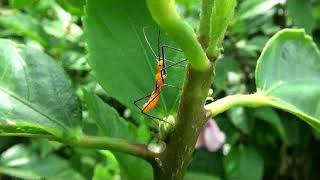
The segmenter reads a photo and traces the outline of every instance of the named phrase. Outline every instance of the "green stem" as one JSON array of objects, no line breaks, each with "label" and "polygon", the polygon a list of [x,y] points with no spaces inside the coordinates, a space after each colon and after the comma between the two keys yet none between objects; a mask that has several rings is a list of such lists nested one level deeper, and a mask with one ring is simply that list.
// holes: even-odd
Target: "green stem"
[{"label": "green stem", "polygon": [[206,49],[208,46],[210,36],[211,24],[210,26],[212,10],[213,6],[213,0],[202,0],[201,8],[200,21],[198,33],[198,39],[204,49]]},{"label": "green stem", "polygon": [[212,12],[211,23],[211,33],[209,44],[209,46],[207,50],[207,54],[210,60],[215,61],[217,58],[220,52],[221,45],[223,41],[225,34],[227,28],[233,16],[236,0],[214,0],[214,4]]},{"label": "green stem", "polygon": [[260,93],[254,93],[256,94],[244,95],[233,95],[222,98],[209,104],[205,106],[205,109],[210,112],[213,117],[233,107],[240,106],[256,107],[263,106],[272,106],[272,102],[269,98],[264,95]]},{"label": "green stem", "polygon": [[122,152],[136,156],[141,157],[147,160],[153,160],[157,155],[157,154],[148,150],[147,145],[138,143],[133,143],[123,139],[117,138],[104,137],[90,136],[83,136],[77,141],[73,141],[68,144],[80,147],[98,149],[105,149],[117,151]]},{"label": "green stem", "polygon": [[[187,69],[186,77],[180,101],[175,127],[165,140],[167,144],[165,151],[157,158],[158,166],[153,163],[154,174],[155,180],[161,180],[165,179],[176,180],[182,180],[184,175],[191,160],[197,138],[202,128],[206,121],[206,112],[204,108],[205,101],[214,75],[215,63],[211,63],[202,48],[206,47],[205,42],[198,42],[194,32],[191,27],[184,22],[177,12],[174,0],[146,0],[150,12],[153,18],[158,24],[162,28],[171,36],[182,49],[190,63]],[[216,29],[216,24],[212,23],[214,18],[213,14],[211,15],[211,33],[210,30],[210,24],[205,25],[205,21],[209,22],[210,4],[202,4],[209,7],[204,7],[206,12],[202,12],[202,23],[199,32],[201,37],[201,33],[212,35],[219,37],[214,39],[210,38],[209,45],[216,47],[222,42],[225,30],[212,30],[214,26]],[[219,4],[227,0],[214,0],[214,3],[218,2],[219,7],[226,11],[224,15],[228,14],[229,6],[220,6]],[[217,55],[209,57],[212,62],[215,62]],[[215,16],[221,16],[217,10]],[[235,0],[228,0],[228,2],[235,2]],[[211,2],[203,0],[203,3]],[[228,23],[230,18],[226,19]]]},{"label": "green stem", "polygon": [[118,138],[105,137],[93,136],[88,136],[84,135],[79,138],[80,139],[75,139],[71,141],[66,139],[56,137],[51,135],[31,134],[17,133],[13,134],[9,133],[2,133],[0,136],[12,136],[23,137],[40,138],[44,138],[50,140],[56,141],[73,146],[78,147],[96,149],[104,149],[116,151],[125,153],[140,157],[152,163],[154,163],[155,158],[160,155],[156,153],[149,150],[148,149],[147,145],[143,144],[135,143],[130,142],[126,140]]},{"label": "green stem", "polygon": [[146,0],[149,9],[154,20],[158,23],[160,27],[164,29],[175,41],[183,51],[186,57],[190,63],[193,68],[200,71],[206,71],[209,67],[209,61],[205,53],[200,44],[197,40],[196,36],[192,28],[181,18],[176,10],[175,1],[173,0]]}]

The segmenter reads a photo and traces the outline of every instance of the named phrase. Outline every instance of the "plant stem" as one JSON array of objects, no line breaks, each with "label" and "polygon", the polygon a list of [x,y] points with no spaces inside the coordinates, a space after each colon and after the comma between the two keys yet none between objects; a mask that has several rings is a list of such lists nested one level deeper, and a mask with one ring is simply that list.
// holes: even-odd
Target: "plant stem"
[{"label": "plant stem", "polygon": [[205,111],[203,107],[210,87],[212,82],[213,68],[212,64],[207,71],[203,72],[198,71],[194,69],[190,66],[188,66],[184,87],[179,106],[176,125],[174,130],[166,140],[167,144],[166,150],[161,154],[159,158],[161,162],[162,166],[158,168],[154,168],[154,174],[155,180],[161,180],[165,179],[176,180],[180,180],[182,179],[191,160],[192,154],[193,153],[197,138],[202,128],[206,121]]},{"label": "plant stem", "polygon": [[[199,43],[193,31],[182,19],[177,12],[174,0],[146,0],[150,12],[153,18],[176,42],[180,46],[189,62],[184,83],[183,91],[181,97],[175,126],[173,132],[164,140],[167,144],[165,151],[157,158],[159,163],[153,165],[155,180],[182,180],[191,159],[193,153],[197,138],[202,128],[206,121],[206,112],[204,108],[205,101],[214,75],[215,64],[219,51],[214,50],[222,43],[226,27],[231,18],[227,18],[227,23],[223,23],[225,17],[232,17],[233,10],[234,6],[232,6],[232,11],[230,11],[230,3],[234,5],[235,0],[230,0],[226,3],[223,2],[227,0],[214,0],[215,5],[222,9],[221,11],[212,11],[211,18],[211,29],[209,22],[212,3],[210,0],[203,0],[203,9],[207,12],[202,12],[202,23],[200,28],[198,37],[205,34],[205,40]],[[208,50],[213,45],[213,51],[206,55],[202,48],[205,48],[207,39],[211,34],[215,38],[209,38],[209,45]],[[222,23],[224,26],[222,29],[212,30],[213,28],[217,28],[217,24],[213,20],[214,15],[218,17],[218,25]],[[219,20],[220,12],[224,13],[222,19]],[[213,52],[213,56],[206,56]]]},{"label": "plant stem", "polygon": [[69,142],[70,145],[87,148],[100,149],[105,149],[112,150],[129,154],[140,157],[144,159],[149,161],[153,161],[156,156],[157,158],[158,154],[153,152],[149,151],[147,145],[138,143],[133,143],[123,139],[117,138],[104,137],[94,136],[83,136],[77,141],[75,141]]},{"label": "plant stem", "polygon": [[240,106],[256,107],[263,106],[268,106],[273,104],[271,100],[266,96],[260,93],[254,93],[256,94],[244,95],[233,95],[222,98],[209,104],[205,106],[205,109],[210,112],[212,116],[215,116],[233,107]]},{"label": "plant stem", "polygon": [[155,158],[160,155],[156,153],[149,150],[146,144],[133,143],[123,139],[117,138],[106,137],[92,136],[82,135],[79,139],[75,139],[71,141],[66,139],[61,138],[50,135],[35,134],[13,133],[15,134],[9,133],[2,133],[0,136],[10,136],[23,137],[42,138],[63,143],[72,146],[85,148],[100,149],[104,149],[111,150],[119,152],[121,152],[140,157],[152,163],[154,163]]},{"label": "plant stem", "polygon": [[202,0],[201,8],[200,21],[198,33],[198,39],[201,44],[203,48],[203,49],[207,49],[209,41],[210,36],[211,26],[210,21],[211,23],[211,17],[213,5],[213,0]]},{"label": "plant stem", "polygon": [[171,36],[183,51],[186,57],[193,68],[200,71],[206,71],[209,67],[209,61],[205,53],[200,44],[197,40],[196,36],[192,28],[181,18],[176,10],[175,1],[173,0],[146,0],[149,9],[153,18],[158,24],[162,28]]}]

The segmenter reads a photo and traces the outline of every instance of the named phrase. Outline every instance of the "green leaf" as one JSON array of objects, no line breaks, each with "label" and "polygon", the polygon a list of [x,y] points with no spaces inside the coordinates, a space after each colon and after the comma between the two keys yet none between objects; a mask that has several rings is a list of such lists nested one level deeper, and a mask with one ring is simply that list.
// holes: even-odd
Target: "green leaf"
[{"label": "green leaf", "polygon": [[213,175],[208,175],[203,173],[193,172],[187,172],[184,178],[184,180],[200,180],[198,179],[205,180],[220,180],[220,178],[219,177],[211,176]]},{"label": "green leaf", "polygon": [[247,0],[240,4],[240,6],[237,14],[236,17],[238,20],[243,19],[245,19],[255,17],[264,13],[265,13],[281,2],[283,0],[264,1],[266,0]]},{"label": "green leaf", "polygon": [[[24,179],[78,179],[80,180],[85,179],[81,175],[71,168],[70,164],[65,160],[55,155],[51,154],[45,157],[41,157],[25,145],[19,144],[10,148],[1,154],[0,161],[0,173],[19,178]],[[49,163],[42,163],[47,162]]]},{"label": "green leaf", "polygon": [[43,45],[47,45],[46,39],[43,38],[43,30],[38,21],[34,18],[28,14],[25,14],[18,11],[14,11],[16,12],[9,12],[8,14],[4,14],[0,16],[0,25],[4,26],[8,30],[13,34],[17,35],[26,36],[32,39],[37,41]]},{"label": "green leaf", "polygon": [[244,180],[261,180],[263,176],[264,167],[264,163],[263,159],[259,153],[253,148],[244,146],[240,145],[242,146],[236,147],[234,147],[229,154],[225,157],[224,162],[225,171],[227,180],[243,179]]},{"label": "green leaf", "polygon": [[295,25],[300,28],[304,28],[305,29],[307,33],[311,33],[316,24],[315,19],[313,16],[312,11],[312,5],[311,0],[289,0],[287,2],[288,16],[292,18],[294,25]]},{"label": "green leaf", "polygon": [[228,115],[233,125],[244,133],[249,134],[253,127],[254,123],[254,119],[249,115],[244,107],[237,107],[235,108],[229,110],[231,111],[228,111]]},{"label": "green leaf", "polygon": [[79,16],[83,15],[84,11],[83,13],[83,8],[85,4],[85,0],[57,0],[58,3],[65,9],[69,12],[74,15]]},{"label": "green leaf", "polygon": [[104,180],[106,179],[111,180],[115,180],[119,179],[120,169],[117,161],[113,154],[109,151],[103,150],[104,151],[100,151],[106,158],[106,163],[104,164],[100,163],[95,166],[94,175],[92,179],[95,180]]},{"label": "green leaf", "polygon": [[17,44],[10,40],[0,39],[0,129],[0,133],[9,133],[13,135],[16,133],[39,134],[50,134],[61,137],[73,137],[79,135],[79,127],[81,123],[81,109],[80,104],[72,89],[71,83],[66,76],[62,68],[58,65],[48,56],[41,51],[25,46]]},{"label": "green leaf", "polygon": [[9,2],[11,7],[14,8],[20,9],[35,2],[37,0],[10,0]]},{"label": "green leaf", "polygon": [[259,108],[255,109],[255,111],[254,116],[268,123],[275,129],[278,134],[280,138],[286,142],[287,142],[287,139],[284,127],[279,116],[278,115],[273,109],[265,107],[261,108]]},{"label": "green leaf", "polygon": [[313,133],[309,126],[308,126],[304,123],[300,121],[298,121],[298,118],[292,115],[287,115],[281,118],[283,118],[284,119],[285,131],[287,135],[287,145],[291,147],[294,147],[295,149],[294,151],[297,153],[305,153],[306,149],[310,146],[310,142],[312,145],[312,133]]},{"label": "green leaf", "polygon": [[233,73],[240,73],[241,71],[239,63],[232,58],[230,57],[225,57],[217,61],[216,70],[214,78],[214,85],[217,89],[218,90],[227,90],[228,88],[228,74]]},{"label": "green leaf", "polygon": [[[156,51],[157,45],[158,29],[152,19],[147,9],[144,1],[117,0],[119,1],[88,1],[86,8],[86,14],[84,18],[85,28],[85,34],[87,39],[89,55],[89,63],[97,80],[109,95],[115,98],[127,107],[137,112],[138,108],[133,105],[134,101],[149,94],[153,91],[155,82],[154,78],[156,66],[156,58],[152,53],[147,43],[143,34],[143,28],[145,28],[147,38],[150,42],[152,48]],[[167,115],[174,110],[177,104],[178,96],[179,91],[175,88],[165,87],[159,101],[155,114],[162,113],[163,116]],[[172,85],[179,86],[176,82],[182,82],[183,76],[183,68],[172,68],[168,70],[167,83]],[[163,44],[167,42],[164,31],[161,35],[161,43]],[[167,58],[176,61],[173,57],[167,54]],[[140,107],[144,103],[141,102]]]},{"label": "green leaf", "polygon": [[269,103],[273,106],[284,110],[296,115],[320,131],[320,125],[319,121],[320,117],[320,53],[310,36],[306,35],[303,30],[295,30],[285,29],[278,33],[269,40],[260,57],[256,69],[256,79],[257,91],[272,99]]},{"label": "green leaf", "polygon": [[257,32],[263,32],[266,34],[270,34],[270,31],[273,32],[279,28],[272,23],[273,19],[273,18],[276,8],[274,8],[274,7],[284,0],[274,0],[270,1],[260,0],[247,0],[240,3],[236,10],[234,21],[234,24],[231,25],[232,29],[231,33],[232,32],[238,34],[238,33],[243,34],[245,38],[247,38],[249,33],[250,34],[257,34]]},{"label": "green leaf", "polygon": [[[85,92],[85,98],[90,114],[95,121],[102,135],[112,137],[122,138],[134,141],[137,141],[137,129],[132,125],[128,123],[123,119],[119,115],[113,108],[106,104],[100,99],[91,93]],[[120,165],[122,178],[127,179],[152,179],[152,171],[151,167],[148,163],[143,160],[133,156],[122,153],[117,152],[113,152]]]},{"label": "green leaf", "polygon": [[223,157],[222,153],[216,153],[218,152],[213,153],[208,151],[204,148],[199,148],[201,149],[198,149],[194,152],[193,159],[188,169],[189,171],[204,174],[210,175],[216,177],[220,177],[224,175],[223,162],[222,156]]},{"label": "green leaf", "polygon": [[180,3],[188,5],[191,4],[200,2],[200,0],[176,0],[177,3]]},{"label": "green leaf", "polygon": [[123,138],[129,140],[134,140],[136,134],[129,130],[130,129],[129,124],[126,120],[122,119],[118,113],[112,107],[105,103],[98,97],[86,91],[84,91],[84,96],[86,103],[87,104],[90,116],[92,117],[98,127],[101,134],[105,136],[115,137],[119,138]]}]

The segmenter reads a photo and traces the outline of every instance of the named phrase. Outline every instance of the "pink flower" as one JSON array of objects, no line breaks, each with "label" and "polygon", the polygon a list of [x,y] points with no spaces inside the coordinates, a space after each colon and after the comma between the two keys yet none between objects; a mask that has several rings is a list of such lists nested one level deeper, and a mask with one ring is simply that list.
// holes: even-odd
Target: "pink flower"
[{"label": "pink flower", "polygon": [[214,120],[211,118],[210,118],[205,125],[203,130],[202,131],[199,136],[195,147],[198,148],[204,146],[209,150],[207,151],[213,152],[217,151],[222,146],[225,141],[225,137],[226,139],[224,132],[221,131]]}]

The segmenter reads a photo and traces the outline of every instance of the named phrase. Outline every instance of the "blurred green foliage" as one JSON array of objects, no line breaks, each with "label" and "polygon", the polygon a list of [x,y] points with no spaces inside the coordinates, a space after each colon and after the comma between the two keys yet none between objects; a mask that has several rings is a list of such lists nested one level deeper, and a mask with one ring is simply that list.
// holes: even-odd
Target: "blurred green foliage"
[{"label": "blurred green foliage", "polygon": [[[317,180],[320,176],[319,168],[320,164],[320,136],[310,127],[290,114],[270,108],[249,109],[245,108],[235,108],[219,116],[216,120],[220,127],[226,134],[227,138],[226,143],[220,151],[213,153],[203,148],[196,151],[185,179],[258,180],[262,179],[269,180]],[[111,113],[116,113],[111,107],[115,109],[122,117],[131,122],[125,125],[129,133],[136,133],[141,137],[141,141],[147,141],[150,135],[143,123],[139,126],[139,116],[127,109],[130,99],[126,99],[119,102],[103,91],[91,73],[87,60],[84,38],[82,20],[84,0],[2,0],[0,4],[0,37],[10,39],[44,51],[56,60],[64,69],[71,78],[73,83],[82,102],[91,101],[92,105],[83,103],[83,123],[84,131],[88,134],[111,133],[100,131],[109,125],[101,123],[101,127],[95,127],[95,118],[89,115],[88,110],[93,112],[97,108],[105,108],[97,97],[89,95],[84,96],[82,89],[90,90],[99,96],[102,100],[110,105],[109,109]],[[288,27],[304,28],[311,37],[320,45],[320,2],[316,0],[275,0],[271,1],[261,0],[238,0],[234,20],[228,29],[224,44],[223,57],[218,61],[216,74],[213,87],[215,99],[238,93],[251,93],[255,91],[254,72],[257,60],[267,40],[278,30]],[[19,138],[2,138],[0,144],[0,179],[16,177],[23,179],[37,179],[41,178],[56,179],[110,179],[115,180],[120,179],[122,162],[116,159],[117,154],[106,151],[85,150],[43,140]],[[200,0],[179,0],[178,10],[195,30],[198,24]],[[148,36],[154,44],[156,36],[148,31]],[[146,45],[145,50],[152,55]],[[118,134],[113,136],[123,136]]]}]

